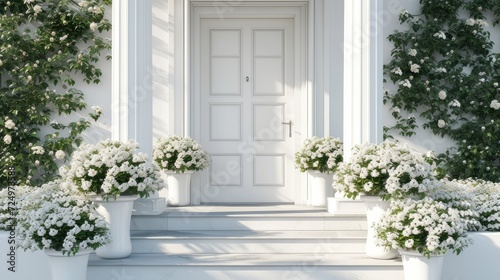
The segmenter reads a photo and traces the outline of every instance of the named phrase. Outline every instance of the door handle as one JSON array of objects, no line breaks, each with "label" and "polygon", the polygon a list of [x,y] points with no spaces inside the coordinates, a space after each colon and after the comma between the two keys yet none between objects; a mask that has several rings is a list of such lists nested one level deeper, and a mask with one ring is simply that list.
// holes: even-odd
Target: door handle
[{"label": "door handle", "polygon": [[292,121],[288,121],[290,122],[282,122],[283,125],[288,125],[289,127],[289,136],[291,139],[292,135]]}]

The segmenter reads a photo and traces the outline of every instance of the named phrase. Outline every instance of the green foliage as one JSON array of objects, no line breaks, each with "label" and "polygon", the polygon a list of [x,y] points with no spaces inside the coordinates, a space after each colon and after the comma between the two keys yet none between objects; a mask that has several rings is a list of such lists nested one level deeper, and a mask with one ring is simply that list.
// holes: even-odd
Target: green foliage
[{"label": "green foliage", "polygon": [[[102,73],[95,65],[99,60],[111,47],[110,42],[99,37],[100,32],[109,31],[112,25],[104,18],[105,7],[111,4],[111,0],[76,1],[66,0],[13,0],[0,2],[0,183],[0,187],[7,186],[9,178],[7,171],[10,166],[15,168],[14,177],[16,184],[39,184],[51,180],[58,168],[58,160],[67,160],[75,147],[82,142],[81,133],[91,125],[91,119],[97,120],[101,114],[100,108],[96,107],[88,117],[73,122],[59,123],[51,120],[56,116],[66,116],[86,108],[83,92],[74,87],[76,79],[82,79],[87,83],[99,84]],[[41,129],[50,125],[53,130],[43,135]]]},{"label": "green foliage", "polygon": [[396,123],[393,127],[385,127],[386,137],[390,137],[390,131],[395,131],[404,136],[409,137],[415,134],[416,123],[413,114],[418,114],[423,120],[422,127],[430,130],[437,135],[450,137],[457,144],[439,156],[444,171],[453,178],[478,178],[500,182],[500,102],[500,55],[492,51],[493,45],[487,27],[486,14],[496,19],[493,23],[499,22],[500,4],[495,0],[459,0],[437,1],[421,0],[421,15],[414,15],[402,10],[399,23],[406,25],[408,29],[395,32],[387,37],[394,45],[389,63],[384,66],[385,74],[398,88],[396,93],[385,92],[384,103],[390,103]]}]

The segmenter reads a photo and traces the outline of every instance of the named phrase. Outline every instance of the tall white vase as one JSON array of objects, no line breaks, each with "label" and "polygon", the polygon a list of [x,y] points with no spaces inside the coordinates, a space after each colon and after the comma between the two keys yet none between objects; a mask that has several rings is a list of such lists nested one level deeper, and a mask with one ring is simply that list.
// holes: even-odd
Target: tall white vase
[{"label": "tall white vase", "polygon": [[366,253],[369,257],[376,259],[393,259],[399,256],[398,251],[395,249],[388,250],[383,247],[375,245],[375,238],[376,234],[373,227],[383,216],[390,205],[390,201],[384,201],[378,196],[369,196],[363,195],[359,198],[364,202],[366,211],[367,219],[367,228]]},{"label": "tall white vase", "polygon": [[92,249],[88,249],[80,251],[74,255],[69,256],[67,255],[63,255],[61,251],[57,251],[48,249],[44,249],[45,253],[48,257],[48,261],[52,277],[51,280],[86,280],[87,267],[89,255],[92,251]]},{"label": "tall white vase", "polygon": [[137,196],[119,196],[114,200],[110,199],[108,202],[100,197],[93,197],[92,200],[98,203],[97,211],[110,226],[110,233],[112,241],[96,250],[96,255],[102,258],[109,259],[115,259],[128,257],[131,253],[130,225],[132,210],[134,201],[137,199]]},{"label": "tall white vase", "polygon": [[167,188],[168,192],[167,197],[167,202],[169,206],[185,206],[190,205],[191,201],[191,189],[190,184],[193,171],[187,171],[183,173],[178,173],[166,171],[167,177]]},{"label": "tall white vase", "polygon": [[312,206],[325,206],[327,199],[327,188],[332,188],[332,183],[333,175],[328,173],[322,173],[318,171],[307,171],[311,177],[310,196],[310,202]]},{"label": "tall white vase", "polygon": [[427,257],[421,254],[414,250],[398,250],[402,257],[403,266],[404,270],[404,280],[441,280],[442,269],[443,265],[444,255],[439,255]]}]

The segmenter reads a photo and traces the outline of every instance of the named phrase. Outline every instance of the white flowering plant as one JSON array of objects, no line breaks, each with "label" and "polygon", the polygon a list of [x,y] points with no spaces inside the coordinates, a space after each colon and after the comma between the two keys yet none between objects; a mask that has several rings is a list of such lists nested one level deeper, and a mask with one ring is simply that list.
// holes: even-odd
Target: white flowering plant
[{"label": "white flowering plant", "polygon": [[302,172],[305,172],[309,170],[314,170],[323,173],[330,173],[335,172],[339,163],[343,161],[343,143],[339,138],[331,137],[332,136],[320,137],[314,136],[304,141],[303,145],[299,151],[295,153],[295,167]]},{"label": "white flowering plant", "polygon": [[500,231],[500,183],[496,183],[484,180],[470,179],[465,180],[459,180],[455,181],[455,184],[469,192],[470,199],[474,206],[474,210],[478,213],[478,221],[481,227],[477,230],[484,231]]},{"label": "white flowering plant", "polygon": [[[0,2],[0,76],[2,77],[0,85],[0,189],[9,185],[9,168],[14,167],[15,185],[24,184],[36,186],[49,181],[57,176],[58,167],[70,158],[72,152],[83,141],[82,134],[102,113],[100,109],[87,110],[83,92],[77,87],[80,82],[98,84],[101,80],[102,72],[97,65],[102,58],[110,58],[106,54],[111,48],[111,44],[103,32],[110,31],[111,25],[105,16],[106,8],[111,4],[111,0],[66,1],[52,0],[12,0]],[[75,118],[74,113],[86,116],[80,119]],[[97,28],[93,30],[93,24],[97,24]]]},{"label": "white flowering plant", "polygon": [[427,196],[437,201],[442,202],[448,206],[458,210],[460,216],[468,231],[479,231],[484,229],[480,222],[481,218],[477,207],[479,206],[476,202],[476,196],[474,193],[473,189],[468,186],[461,180],[449,180],[445,178],[437,182],[436,188],[429,192]]},{"label": "white flowering plant", "polygon": [[49,249],[60,251],[65,255],[73,255],[84,249],[96,249],[110,242],[109,228],[105,221],[97,213],[94,205],[87,197],[83,196],[67,181],[56,180],[47,183],[38,188],[32,188],[32,191],[20,196],[17,200],[18,207],[16,230],[17,243],[19,248],[31,251]]},{"label": "white flowering plant", "polygon": [[17,199],[25,194],[30,191],[34,187],[24,186],[9,186],[5,188],[0,190],[0,231],[10,231],[14,229],[17,217]]},{"label": "white flowering plant", "polygon": [[376,244],[388,249],[415,250],[428,257],[432,255],[440,255],[445,253],[450,250],[457,254],[471,244],[472,240],[467,235],[467,226],[463,221],[458,210],[449,206],[442,202],[436,201],[429,197],[419,200],[414,200],[410,198],[405,200],[397,200],[392,202],[390,207],[380,221],[374,225],[376,236]]},{"label": "white flowering plant", "polygon": [[62,166],[60,169],[60,174],[62,178],[73,183],[81,192],[91,195],[98,195],[107,200],[122,195],[138,195],[146,198],[149,194],[164,188],[164,182],[161,178],[158,168],[153,164],[149,163],[147,155],[138,151],[138,144],[132,141],[125,142],[112,140],[107,139],[100,142],[94,145],[88,144],[83,145],[74,153],[69,165]]},{"label": "white flowering plant", "polygon": [[420,198],[424,197],[426,193],[434,188],[436,177],[434,171],[434,167],[426,156],[411,150],[405,145],[390,140],[386,140],[380,144],[366,143],[354,146],[351,158],[347,161],[340,164],[334,176],[334,187],[339,191],[344,192],[345,196],[349,198],[355,198],[361,194],[373,196],[380,196],[383,200],[396,199],[402,199],[410,196],[414,196]]},{"label": "white flowering plant", "polygon": [[420,12],[411,13],[406,10],[401,11],[399,18],[402,28],[389,35],[387,39],[395,45],[391,52],[391,59],[384,67],[386,86],[384,101],[391,108],[395,123],[391,126],[384,128],[385,136],[392,137],[391,132],[410,137],[415,134],[418,127],[431,130],[435,135],[451,138],[455,143],[445,152],[437,156],[450,178],[465,179],[472,177],[496,182],[500,181],[500,99],[500,61],[493,48],[494,44],[490,37],[490,31],[495,30],[488,28],[500,14],[500,6],[497,1],[469,0],[454,0],[446,1],[420,0]]},{"label": "white flowering plant", "polygon": [[179,173],[183,173],[187,171],[199,171],[209,167],[209,159],[208,155],[197,142],[189,137],[181,137],[176,135],[172,135],[165,138],[159,138],[154,146],[153,153],[153,161],[162,169],[168,171]]}]

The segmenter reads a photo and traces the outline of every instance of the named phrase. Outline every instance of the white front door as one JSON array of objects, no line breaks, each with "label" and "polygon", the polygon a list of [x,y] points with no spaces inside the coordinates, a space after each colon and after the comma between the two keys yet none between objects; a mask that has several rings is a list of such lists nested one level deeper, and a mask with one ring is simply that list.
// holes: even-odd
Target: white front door
[{"label": "white front door", "polygon": [[198,141],[209,152],[211,159],[211,166],[201,179],[201,202],[251,203],[268,202],[293,202],[297,180],[297,172],[293,166],[296,138],[299,133],[299,116],[297,98],[299,91],[294,76],[296,64],[294,50],[294,18],[244,18],[201,18],[199,22],[199,99],[200,118],[193,121],[199,121],[200,132]]}]

